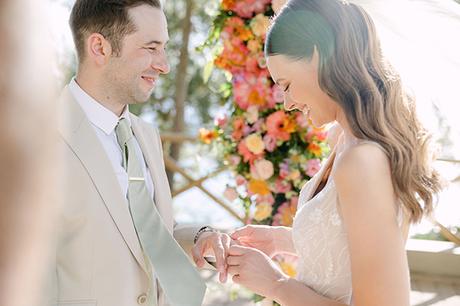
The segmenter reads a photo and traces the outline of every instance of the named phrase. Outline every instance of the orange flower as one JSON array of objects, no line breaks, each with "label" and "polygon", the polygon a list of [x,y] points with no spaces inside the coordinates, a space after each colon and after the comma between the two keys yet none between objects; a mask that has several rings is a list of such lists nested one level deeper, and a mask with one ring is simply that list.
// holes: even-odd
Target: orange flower
[{"label": "orange flower", "polygon": [[293,218],[297,210],[297,198],[292,198],[290,202],[286,202],[281,205],[278,209],[278,213],[274,216],[274,220],[273,225],[290,226],[292,226],[293,220]]},{"label": "orange flower", "polygon": [[251,179],[248,184],[248,189],[250,193],[254,194],[258,194],[264,196],[264,195],[268,195],[270,192],[270,191],[269,187],[265,181],[261,180],[259,180]]},{"label": "orange flower", "polygon": [[264,97],[260,95],[258,91],[254,89],[254,91],[253,89],[249,95],[248,100],[251,105],[264,105],[265,103]]},{"label": "orange flower", "polygon": [[245,41],[247,41],[253,38],[253,34],[252,34],[251,30],[245,27],[238,27],[234,29],[234,34],[242,40]]},{"label": "orange flower", "polygon": [[212,140],[216,138],[218,134],[217,133],[215,130],[211,130],[213,131],[203,128],[202,127],[199,131],[200,135],[199,136],[201,141],[207,144],[209,144],[213,141]]},{"label": "orange flower", "polygon": [[312,142],[313,143],[310,143],[307,149],[313,154],[317,157],[321,156],[322,152],[322,150],[320,146],[316,143]]},{"label": "orange flower", "polygon": [[295,132],[295,121],[290,119],[283,111],[279,110],[271,114],[267,119],[267,130],[269,134],[277,139],[281,140],[286,141],[290,139],[290,134]]},{"label": "orange flower", "polygon": [[223,0],[221,5],[222,7],[222,9],[227,10],[232,10],[235,4],[235,0]]},{"label": "orange flower", "polygon": [[296,124],[295,120],[291,119],[290,117],[286,116],[283,121],[283,125],[281,129],[286,132],[289,133],[294,133],[296,129]]}]

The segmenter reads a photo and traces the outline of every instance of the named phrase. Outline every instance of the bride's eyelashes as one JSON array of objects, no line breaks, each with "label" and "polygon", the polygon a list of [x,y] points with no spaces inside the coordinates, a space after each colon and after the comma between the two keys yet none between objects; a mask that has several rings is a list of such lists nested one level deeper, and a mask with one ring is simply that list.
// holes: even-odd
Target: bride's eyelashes
[{"label": "bride's eyelashes", "polygon": [[287,93],[289,89],[291,84],[289,84],[291,83],[287,84],[284,90],[285,93]]}]

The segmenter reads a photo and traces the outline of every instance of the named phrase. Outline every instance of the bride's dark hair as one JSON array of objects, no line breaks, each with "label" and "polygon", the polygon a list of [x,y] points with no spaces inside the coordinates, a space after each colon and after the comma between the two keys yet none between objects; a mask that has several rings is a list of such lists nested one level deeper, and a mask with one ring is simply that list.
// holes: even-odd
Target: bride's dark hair
[{"label": "bride's dark hair", "polygon": [[423,127],[417,117],[414,99],[405,92],[399,75],[383,57],[374,24],[368,14],[359,6],[345,1],[333,0],[291,0],[274,19],[267,35],[265,49],[266,56],[283,55],[294,61],[311,59],[316,46],[319,56],[318,78],[321,89],[340,105],[344,112],[354,137],[378,142],[383,148],[390,161],[394,189],[411,221],[415,222],[420,220],[424,214],[430,214],[433,208],[433,196],[442,188],[438,174],[432,167],[432,155],[429,144],[430,135]]}]

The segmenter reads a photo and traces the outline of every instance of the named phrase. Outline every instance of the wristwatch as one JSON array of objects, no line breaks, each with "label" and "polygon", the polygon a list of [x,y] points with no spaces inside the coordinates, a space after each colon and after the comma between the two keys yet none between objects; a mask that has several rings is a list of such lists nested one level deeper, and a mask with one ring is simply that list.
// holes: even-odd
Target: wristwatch
[{"label": "wristwatch", "polygon": [[194,238],[194,244],[196,244],[201,234],[205,233],[206,232],[217,232],[217,230],[209,226],[205,226],[201,228],[200,228],[198,232],[196,234]]}]

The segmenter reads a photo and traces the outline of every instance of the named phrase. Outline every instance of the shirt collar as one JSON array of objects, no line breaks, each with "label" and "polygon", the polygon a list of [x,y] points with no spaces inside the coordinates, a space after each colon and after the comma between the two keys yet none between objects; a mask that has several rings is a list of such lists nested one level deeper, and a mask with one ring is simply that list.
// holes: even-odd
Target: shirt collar
[{"label": "shirt collar", "polygon": [[70,91],[79,104],[82,108],[91,123],[103,131],[105,134],[110,135],[114,130],[118,123],[121,118],[125,118],[131,127],[131,122],[129,114],[129,109],[127,105],[120,117],[116,116],[115,114],[93,98],[81,88],[74,78],[73,78],[68,86]]}]

